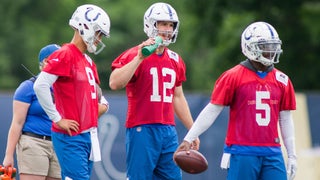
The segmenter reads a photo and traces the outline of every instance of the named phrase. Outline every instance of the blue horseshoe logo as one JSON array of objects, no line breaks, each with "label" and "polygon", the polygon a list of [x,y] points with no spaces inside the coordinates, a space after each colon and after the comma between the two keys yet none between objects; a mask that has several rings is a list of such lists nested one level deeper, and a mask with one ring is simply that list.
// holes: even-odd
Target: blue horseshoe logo
[{"label": "blue horseshoe logo", "polygon": [[97,13],[97,14],[94,18],[90,19],[88,16],[88,13],[94,9],[92,7],[88,7],[86,12],[85,15],[85,19],[90,22],[95,21],[96,21],[101,14],[102,13]]},{"label": "blue horseshoe logo", "polygon": [[[120,179],[125,180],[126,178],[126,171],[122,172],[122,171],[116,168],[112,161],[112,156],[111,151],[116,137],[119,132],[120,124],[119,126],[119,121],[117,117],[109,113],[104,115],[99,118],[99,125],[98,129],[99,135],[99,141],[102,154],[102,161],[98,162],[95,163],[95,165],[94,169],[99,179],[108,180]],[[123,163],[125,163],[125,159],[122,159]]]},{"label": "blue horseshoe logo", "polygon": [[246,39],[244,40],[248,40],[252,37],[252,33],[251,33],[249,34],[251,35],[247,36],[248,32],[247,34],[248,30],[246,30],[244,38]]}]

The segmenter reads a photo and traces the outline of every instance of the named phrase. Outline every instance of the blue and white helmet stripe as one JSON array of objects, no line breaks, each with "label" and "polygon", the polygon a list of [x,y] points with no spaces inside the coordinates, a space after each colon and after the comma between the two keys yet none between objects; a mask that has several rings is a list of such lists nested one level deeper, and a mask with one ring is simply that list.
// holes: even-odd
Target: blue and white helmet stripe
[{"label": "blue and white helmet stripe", "polygon": [[173,13],[170,6],[167,4],[166,5],[166,6],[168,10],[170,19],[173,19]]},{"label": "blue and white helmet stripe", "polygon": [[273,28],[271,27],[272,26],[267,23],[264,23],[267,27],[269,29],[270,33],[272,39],[275,38],[274,31],[273,33]]}]

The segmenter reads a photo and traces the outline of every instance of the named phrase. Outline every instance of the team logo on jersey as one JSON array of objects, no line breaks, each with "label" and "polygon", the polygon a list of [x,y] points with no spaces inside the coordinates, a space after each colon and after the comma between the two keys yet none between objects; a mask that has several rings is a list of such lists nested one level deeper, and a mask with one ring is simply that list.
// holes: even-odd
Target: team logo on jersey
[{"label": "team logo on jersey", "polygon": [[282,83],[287,86],[289,78],[288,77],[288,76],[281,72],[277,71],[276,74],[276,80]]},{"label": "team logo on jersey", "polygon": [[179,59],[178,54],[170,50],[168,50],[168,53],[169,57],[177,62],[179,62]]}]

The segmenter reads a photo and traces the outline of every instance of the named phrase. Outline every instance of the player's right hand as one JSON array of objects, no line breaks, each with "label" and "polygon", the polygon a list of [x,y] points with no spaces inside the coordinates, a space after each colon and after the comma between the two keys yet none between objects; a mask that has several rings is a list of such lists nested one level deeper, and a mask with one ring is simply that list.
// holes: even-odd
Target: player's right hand
[{"label": "player's right hand", "polygon": [[146,46],[151,45],[155,43],[155,39],[154,38],[151,38],[147,39],[148,40],[142,42],[142,43],[138,45],[138,58],[142,60],[146,58],[147,57],[143,56],[142,52],[142,48]]},{"label": "player's right hand", "polygon": [[187,142],[188,141],[183,141],[178,147],[176,151],[174,152],[176,153],[180,151],[189,151],[191,148],[191,143]]},{"label": "player's right hand", "polygon": [[[183,141],[178,147],[175,152],[173,156],[174,157],[175,157],[176,153],[180,152],[181,151],[187,151],[187,153],[191,151],[188,151],[192,148],[191,147],[192,144],[186,141]],[[174,159],[176,158],[172,158]]]},{"label": "player's right hand", "polygon": [[73,131],[78,132],[79,130],[79,123],[77,121],[69,119],[62,119],[59,121],[55,123],[62,129],[66,131],[67,131],[67,133],[71,136],[72,136],[72,132],[70,131]]}]

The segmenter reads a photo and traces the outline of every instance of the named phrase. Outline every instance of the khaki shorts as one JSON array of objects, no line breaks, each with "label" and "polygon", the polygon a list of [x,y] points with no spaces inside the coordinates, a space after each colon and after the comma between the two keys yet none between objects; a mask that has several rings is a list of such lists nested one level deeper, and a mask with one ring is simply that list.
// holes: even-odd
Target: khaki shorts
[{"label": "khaki shorts", "polygon": [[17,158],[18,169],[19,173],[46,176],[54,178],[61,178],[61,172],[59,164],[55,153],[53,149],[52,141],[45,140],[25,135],[21,135],[21,136],[16,148]]}]

